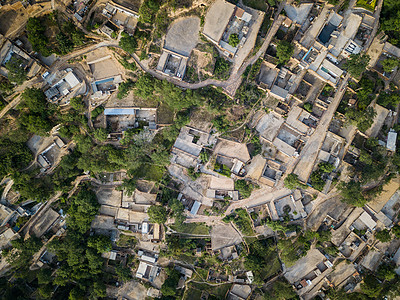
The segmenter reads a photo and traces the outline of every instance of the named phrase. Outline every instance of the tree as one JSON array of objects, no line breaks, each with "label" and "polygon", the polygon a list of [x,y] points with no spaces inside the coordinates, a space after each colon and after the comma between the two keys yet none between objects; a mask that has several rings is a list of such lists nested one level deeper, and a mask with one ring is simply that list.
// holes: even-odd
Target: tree
[{"label": "tree", "polygon": [[119,42],[119,46],[125,51],[129,53],[133,53],[136,51],[137,47],[137,43],[136,39],[132,36],[125,32],[121,32],[121,37]]},{"label": "tree", "polygon": [[156,14],[160,7],[160,4],[158,0],[145,0],[142,4],[139,9],[140,21],[141,21],[145,23],[152,23]]},{"label": "tree", "polygon": [[97,128],[96,130],[95,128],[94,134],[94,138],[97,140],[102,142],[107,140],[108,134],[106,129],[104,128]]},{"label": "tree", "polygon": [[8,72],[7,76],[10,81],[20,85],[27,79],[27,72],[25,69],[23,60],[19,58],[13,56],[5,65],[5,66],[8,71]]},{"label": "tree", "polygon": [[35,17],[36,18],[29,18],[27,22],[26,27],[28,39],[32,46],[33,50],[40,52],[43,56],[47,57],[47,56],[51,55],[52,51],[51,50],[48,46],[48,40],[44,33],[46,29],[39,18]]},{"label": "tree", "polygon": [[102,235],[93,235],[95,236],[90,236],[88,239],[87,245],[92,248],[96,250],[99,254],[110,251],[112,248],[112,244],[110,238],[106,236]]},{"label": "tree", "polygon": [[364,276],[364,281],[365,282],[361,283],[361,291],[369,297],[375,299],[377,299],[381,292],[383,288],[381,284],[379,282],[374,276],[368,275],[365,278]]},{"label": "tree", "polygon": [[56,35],[56,39],[58,44],[58,46],[60,53],[64,55],[72,51],[74,46],[74,45],[70,39],[62,32],[61,32]]},{"label": "tree", "polygon": [[231,45],[233,47],[237,47],[237,46],[239,43],[240,42],[238,34],[231,34],[229,37],[229,42],[228,40],[229,45]]},{"label": "tree", "polygon": [[129,267],[125,267],[121,264],[117,266],[116,266],[115,270],[117,275],[119,279],[119,280],[124,282],[129,281],[132,277],[131,269]]},{"label": "tree", "polygon": [[313,104],[309,102],[305,102],[307,103],[304,103],[303,108],[307,111],[311,113],[313,109]]},{"label": "tree", "polygon": [[134,94],[139,97],[145,100],[148,100],[152,98],[154,91],[154,87],[155,83],[154,78],[150,75],[146,73],[141,75],[135,83],[135,87]]},{"label": "tree", "polygon": [[286,178],[284,180],[285,187],[289,189],[295,189],[300,187],[301,188],[305,188],[306,186],[300,182],[297,175],[293,173],[289,174],[288,174]]},{"label": "tree", "polygon": [[83,101],[82,97],[74,97],[70,100],[70,104],[72,108],[73,108],[80,113],[82,113],[85,109],[85,105]]},{"label": "tree", "polygon": [[348,61],[346,61],[345,66],[345,67],[350,74],[352,76],[356,78],[360,77],[361,75],[366,69],[370,60],[370,56],[366,54],[360,54],[351,54]]},{"label": "tree", "polygon": [[21,96],[27,106],[31,112],[43,114],[41,113],[48,113],[46,97],[42,90],[37,88],[29,88],[25,89]]},{"label": "tree", "polygon": [[321,162],[318,166],[320,170],[324,173],[330,173],[334,170],[334,166],[331,164],[327,162]]},{"label": "tree", "polygon": [[167,270],[168,277],[165,281],[161,288],[162,295],[165,297],[172,296],[174,296],[176,293],[177,286],[180,278],[180,273],[176,270],[174,268],[170,268],[168,269]]},{"label": "tree", "polygon": [[152,223],[164,224],[167,220],[167,213],[166,209],[162,206],[152,205],[148,210],[147,212]]},{"label": "tree", "polygon": [[391,241],[392,238],[391,237],[390,231],[386,229],[382,230],[375,233],[375,237],[380,241],[384,243],[384,242],[388,242]]},{"label": "tree", "polygon": [[278,42],[276,53],[278,58],[279,64],[285,65],[290,59],[294,52],[294,46],[290,43],[284,40]]},{"label": "tree", "polygon": [[385,263],[384,263],[380,265],[377,271],[377,277],[383,280],[391,281],[392,280],[396,277],[396,273],[393,266]]},{"label": "tree", "polygon": [[246,198],[250,197],[251,193],[253,189],[253,185],[245,180],[241,179],[236,181],[235,182],[235,190],[239,191],[240,194],[242,198]]},{"label": "tree", "polygon": [[376,115],[376,111],[371,107],[368,107],[364,110],[358,110],[354,108],[351,108],[347,109],[345,115],[347,122],[353,125],[357,126],[357,127],[361,132],[365,132],[367,130],[372,126],[374,119]]},{"label": "tree", "polygon": [[400,225],[396,224],[392,229],[393,234],[397,237],[395,238],[400,238]]},{"label": "tree", "polygon": [[386,108],[395,108],[400,102],[400,94],[396,92],[381,92],[378,97],[377,102],[378,104],[383,106]]},{"label": "tree", "polygon": [[367,199],[363,196],[360,182],[353,180],[350,181],[346,183],[342,182],[338,185],[338,189],[341,191],[342,201],[350,205],[360,207],[364,206],[367,201]]},{"label": "tree", "polygon": [[71,198],[71,205],[68,211],[67,223],[69,228],[76,231],[80,233],[84,233],[88,230],[93,219],[97,213],[100,206],[97,200],[96,194],[92,191],[86,188],[80,190],[78,194],[72,197]]},{"label": "tree", "polygon": [[274,299],[283,300],[296,298],[297,295],[293,288],[289,283],[279,280],[275,282],[273,286]]},{"label": "tree", "polygon": [[395,68],[400,66],[400,60],[397,58],[393,57],[389,57],[382,61],[382,65],[384,72],[389,73],[391,73]]},{"label": "tree", "polygon": [[41,284],[47,284],[51,283],[52,279],[52,273],[51,269],[45,268],[41,268],[37,274],[38,283]]}]

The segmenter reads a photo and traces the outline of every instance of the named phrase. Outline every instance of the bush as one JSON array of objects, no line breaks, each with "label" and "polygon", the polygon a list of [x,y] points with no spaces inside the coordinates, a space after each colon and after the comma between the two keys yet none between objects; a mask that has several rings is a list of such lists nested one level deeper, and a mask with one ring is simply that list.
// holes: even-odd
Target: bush
[{"label": "bush", "polygon": [[123,32],[122,31],[121,36],[119,43],[119,46],[125,51],[129,53],[132,53],[136,51],[137,47],[137,43],[136,39],[132,36],[125,32]]},{"label": "bush", "polygon": [[218,57],[215,63],[214,74],[216,78],[221,80],[225,80],[229,78],[230,66],[230,62],[220,57]]},{"label": "bush", "polygon": [[240,40],[239,42],[239,38],[238,34],[231,34],[229,37],[229,42],[228,42],[232,47],[236,47],[239,44]]},{"label": "bush", "polygon": [[304,103],[304,106],[303,106],[305,110],[311,113],[313,109],[313,107],[312,103],[308,102]]}]

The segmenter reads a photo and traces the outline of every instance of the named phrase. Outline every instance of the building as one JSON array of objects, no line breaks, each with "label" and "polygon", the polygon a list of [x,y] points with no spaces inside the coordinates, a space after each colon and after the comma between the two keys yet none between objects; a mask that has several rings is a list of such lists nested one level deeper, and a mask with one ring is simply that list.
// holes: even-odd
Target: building
[{"label": "building", "polygon": [[108,137],[111,139],[118,139],[122,138],[127,130],[132,130],[136,129],[138,134],[142,129],[155,130],[157,129],[157,108],[125,107],[109,107],[105,108],[103,122],[99,127],[108,128],[111,132]]},{"label": "building", "polygon": [[[239,7],[232,4],[224,0],[217,0],[210,8],[207,12],[203,31],[203,35],[218,47],[228,57],[233,58],[240,47],[246,42],[246,38],[250,30],[251,22],[253,18],[252,14]],[[229,43],[229,39],[232,34],[236,35],[238,37],[239,43],[235,46]]]},{"label": "building", "polygon": [[77,77],[72,70],[67,71],[66,69],[65,71],[66,73],[64,77],[59,81],[44,92],[46,96],[50,101],[55,102],[67,95],[76,87],[82,82],[77,78]]}]

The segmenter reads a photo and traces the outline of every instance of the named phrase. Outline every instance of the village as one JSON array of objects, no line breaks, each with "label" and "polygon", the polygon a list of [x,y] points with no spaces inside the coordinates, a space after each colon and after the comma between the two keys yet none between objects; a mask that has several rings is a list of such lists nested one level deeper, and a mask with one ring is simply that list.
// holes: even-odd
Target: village
[{"label": "village", "polygon": [[[359,293],[375,299],[400,292],[395,287],[400,274],[400,46],[380,28],[384,0],[306,1],[181,1],[159,5],[155,13],[152,1],[97,0],[71,1],[56,0],[51,2],[1,1],[0,19],[25,11],[36,16],[40,26],[27,18],[7,24],[0,20],[0,98],[1,146],[11,151],[0,150],[4,166],[0,171],[0,276],[22,272],[38,274],[47,270],[57,279],[71,259],[60,245],[74,240],[71,232],[80,232],[83,243],[95,250],[92,240],[104,238],[107,247],[95,253],[100,259],[89,280],[102,281],[102,292],[95,297],[107,299],[337,299],[333,295]],[[65,288],[76,283],[58,280],[44,283],[34,275],[23,280],[30,293],[27,299],[35,298],[46,286],[48,298],[69,296]],[[24,252],[14,245],[33,240],[39,245],[24,263],[15,263]],[[33,27],[47,38],[46,51],[35,38]],[[69,50],[61,40],[71,35]],[[20,137],[8,138],[13,130]],[[94,259],[87,254],[90,267]],[[15,275],[8,282],[17,282]]]}]

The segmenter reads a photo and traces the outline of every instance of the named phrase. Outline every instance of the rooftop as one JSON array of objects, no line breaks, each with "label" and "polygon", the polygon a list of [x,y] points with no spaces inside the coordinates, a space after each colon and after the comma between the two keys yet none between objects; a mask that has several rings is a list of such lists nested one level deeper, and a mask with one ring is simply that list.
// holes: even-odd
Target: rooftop
[{"label": "rooftop", "polygon": [[218,43],[222,37],[226,27],[228,24],[235,10],[235,5],[223,0],[217,0],[209,9],[206,15],[203,32],[204,35],[216,43]]}]

